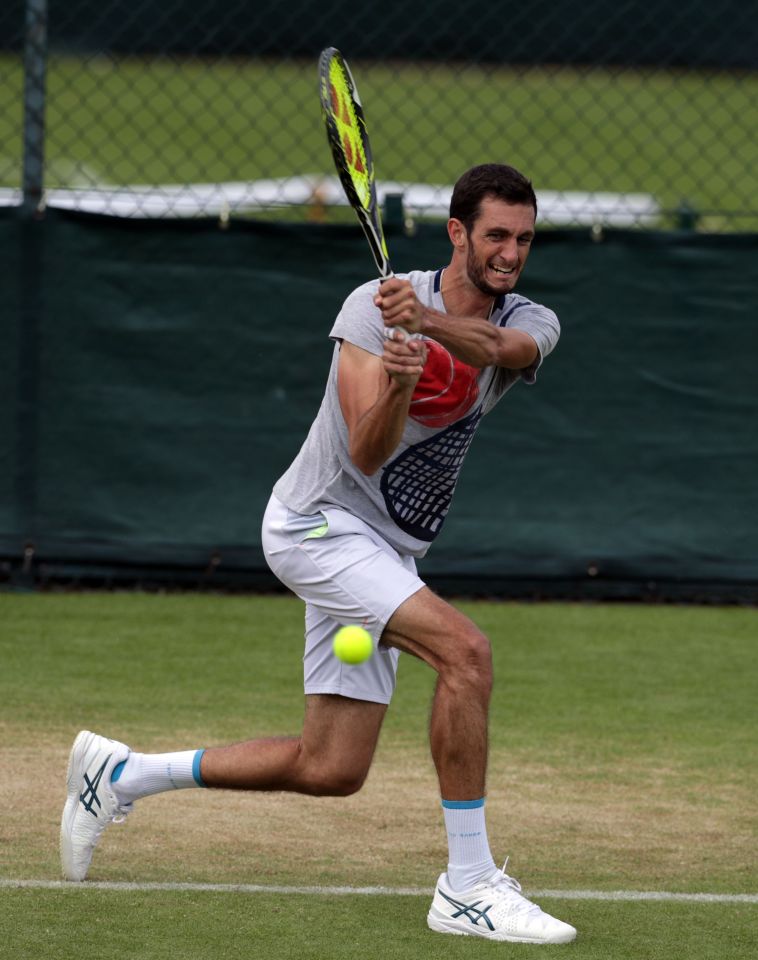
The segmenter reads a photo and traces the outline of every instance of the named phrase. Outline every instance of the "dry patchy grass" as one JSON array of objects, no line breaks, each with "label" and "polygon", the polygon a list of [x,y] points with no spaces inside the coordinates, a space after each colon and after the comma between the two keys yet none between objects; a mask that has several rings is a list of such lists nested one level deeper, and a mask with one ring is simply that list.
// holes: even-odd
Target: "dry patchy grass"
[{"label": "dry patchy grass", "polygon": [[[396,748],[383,743],[368,781],[361,793],[345,799],[316,799],[284,794],[248,794],[190,790],[140,801],[124,825],[109,828],[94,859],[91,878],[118,880],[410,886],[430,887],[447,860],[444,831],[433,768],[423,748]],[[743,891],[755,886],[755,844],[754,793],[743,783],[715,783],[705,770],[695,777],[685,769],[661,769],[622,762],[589,770],[541,765],[512,751],[493,752],[488,803],[488,831],[495,856],[512,855],[510,868],[529,887]],[[65,792],[65,773],[69,743],[52,741],[29,748],[4,747],[0,752],[0,804],[4,812],[0,829],[1,875],[19,878],[54,878],[58,876],[58,825]]]}]

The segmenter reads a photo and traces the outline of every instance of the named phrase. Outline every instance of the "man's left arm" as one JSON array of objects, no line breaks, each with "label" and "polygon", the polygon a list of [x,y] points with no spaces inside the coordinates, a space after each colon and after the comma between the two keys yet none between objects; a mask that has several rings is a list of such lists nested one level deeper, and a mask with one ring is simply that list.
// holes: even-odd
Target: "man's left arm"
[{"label": "man's left arm", "polygon": [[536,342],[530,334],[522,330],[495,326],[484,318],[452,316],[424,305],[419,301],[412,287],[407,281],[389,280],[384,283],[374,303],[381,309],[385,326],[400,326],[409,333],[420,333],[440,343],[459,359],[476,368],[495,366],[518,370],[532,366],[538,360],[539,350]]}]

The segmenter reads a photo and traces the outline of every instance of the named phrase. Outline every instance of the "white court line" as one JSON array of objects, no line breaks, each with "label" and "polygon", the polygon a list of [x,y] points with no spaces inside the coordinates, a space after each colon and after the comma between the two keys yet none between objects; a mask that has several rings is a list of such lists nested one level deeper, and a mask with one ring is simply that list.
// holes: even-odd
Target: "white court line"
[{"label": "white court line", "polygon": [[[127,882],[87,881],[80,883],[64,881],[0,878],[0,889],[14,888],[77,891],[99,890],[129,892],[138,891],[198,892],[251,894],[262,893],[319,895],[326,896],[364,895],[371,896],[432,896],[433,890],[411,887],[299,886],[166,882]],[[532,899],[547,899],[614,901],[660,901],[694,903],[758,903],[758,894],[679,893],[660,891],[644,891],[554,890],[524,891]]]}]

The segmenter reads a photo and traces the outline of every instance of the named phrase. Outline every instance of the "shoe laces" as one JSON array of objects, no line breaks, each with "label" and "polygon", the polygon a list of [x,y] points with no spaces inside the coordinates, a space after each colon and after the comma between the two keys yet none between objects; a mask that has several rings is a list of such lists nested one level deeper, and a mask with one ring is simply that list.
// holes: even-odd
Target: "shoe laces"
[{"label": "shoe laces", "polygon": [[537,914],[542,912],[539,906],[526,898],[522,893],[522,888],[520,883],[506,872],[509,858],[507,856],[502,869],[498,869],[493,876],[492,884],[508,902],[511,910],[515,915]]},{"label": "shoe laces", "polygon": [[133,802],[130,802],[125,804],[121,804],[117,802],[117,804],[110,819],[110,823],[121,824],[125,821],[127,817],[132,811],[134,807]]}]

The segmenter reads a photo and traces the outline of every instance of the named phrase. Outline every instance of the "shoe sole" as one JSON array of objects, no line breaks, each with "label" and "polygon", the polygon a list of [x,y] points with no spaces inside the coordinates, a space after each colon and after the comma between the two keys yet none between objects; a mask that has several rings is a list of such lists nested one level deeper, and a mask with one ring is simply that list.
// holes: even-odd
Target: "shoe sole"
[{"label": "shoe sole", "polygon": [[[89,859],[84,866],[76,863],[73,858],[73,844],[71,839],[79,806],[80,794],[85,773],[100,748],[96,744],[104,738],[89,731],[81,731],[75,740],[70,753],[67,774],[67,797],[62,816],[60,832],[60,857],[63,874],[66,879],[76,882],[81,882],[86,878],[94,851],[96,843],[91,846]],[[100,833],[105,828],[103,823]]]},{"label": "shoe sole", "polygon": [[[82,875],[81,870],[75,867],[72,856],[72,845],[70,839],[78,806],[80,786],[86,765],[85,761],[87,750],[86,741],[94,739],[94,735],[86,731],[81,731],[75,740],[70,752],[67,773],[67,797],[62,816],[60,832],[60,855],[63,874],[66,879],[79,882],[83,880],[86,875],[86,869]],[[82,762],[77,762],[80,757]]]},{"label": "shoe sole", "polygon": [[557,945],[572,942],[576,936],[576,931],[572,928],[571,932],[548,939],[520,937],[511,936],[501,932],[479,928],[472,924],[468,927],[461,926],[449,918],[434,916],[431,911],[427,917],[428,927],[435,932],[447,934],[466,936],[472,936],[500,942],[522,943],[540,945]]}]

